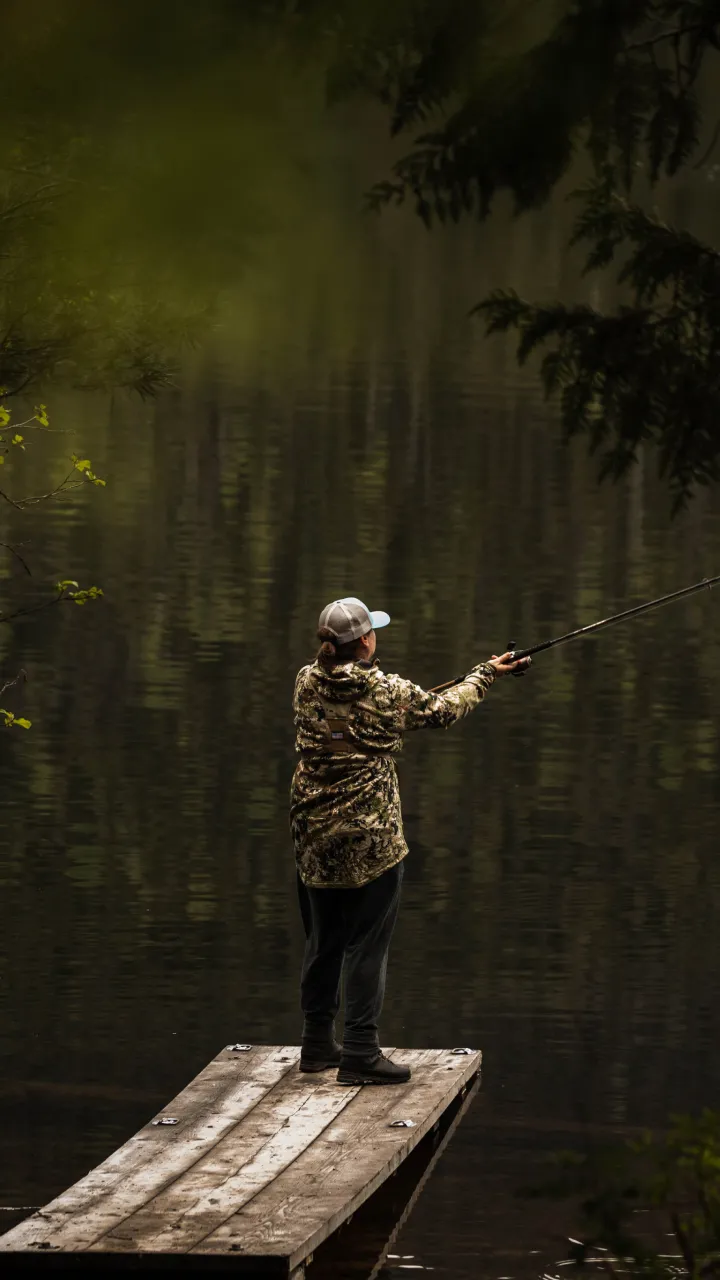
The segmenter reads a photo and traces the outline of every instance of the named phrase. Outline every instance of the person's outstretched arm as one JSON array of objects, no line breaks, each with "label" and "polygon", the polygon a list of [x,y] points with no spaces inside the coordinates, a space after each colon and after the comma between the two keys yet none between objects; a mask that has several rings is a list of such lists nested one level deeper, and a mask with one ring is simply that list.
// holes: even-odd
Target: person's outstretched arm
[{"label": "person's outstretched arm", "polygon": [[393,701],[395,714],[401,713],[403,732],[424,728],[446,728],[473,710],[483,699],[487,691],[497,678],[530,664],[529,658],[514,663],[509,652],[473,667],[463,681],[442,692],[434,693],[396,675],[388,675],[386,679]]}]

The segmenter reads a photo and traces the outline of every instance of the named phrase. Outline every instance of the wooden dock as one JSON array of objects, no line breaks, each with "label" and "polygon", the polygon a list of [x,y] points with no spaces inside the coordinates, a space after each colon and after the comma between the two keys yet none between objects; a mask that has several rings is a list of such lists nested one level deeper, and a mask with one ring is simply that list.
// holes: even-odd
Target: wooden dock
[{"label": "wooden dock", "polygon": [[[0,1252],[25,1269],[97,1267],[155,1269],[162,1266],[221,1269],[229,1265],[236,1274],[298,1277],[322,1273],[323,1267],[312,1267],[364,1205],[367,1221],[380,1194],[403,1179],[394,1177],[406,1161],[408,1171],[424,1150],[428,1155],[413,1178],[416,1184],[442,1138],[448,1136],[479,1079],[481,1052],[466,1050],[385,1050],[389,1057],[412,1066],[413,1078],[405,1085],[345,1087],[336,1084],[334,1069],[317,1075],[298,1072],[299,1048],[237,1046],[226,1047],[168,1106],[107,1159],[59,1197],[0,1237]],[[412,1199],[407,1187],[399,1199]]]}]

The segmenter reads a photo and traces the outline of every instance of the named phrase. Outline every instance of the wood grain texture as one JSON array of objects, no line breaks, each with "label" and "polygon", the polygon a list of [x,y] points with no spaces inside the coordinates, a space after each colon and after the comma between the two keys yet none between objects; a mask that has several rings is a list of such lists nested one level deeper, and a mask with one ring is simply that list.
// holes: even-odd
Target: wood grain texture
[{"label": "wood grain texture", "polygon": [[[178,1118],[179,1124],[167,1127],[148,1125],[62,1196],[0,1238],[0,1252],[47,1250],[57,1253],[84,1252],[134,1256],[145,1253],[206,1255],[274,1261],[292,1271],[389,1178],[480,1069],[481,1055],[455,1056],[448,1050],[385,1050],[414,1069],[412,1079],[402,1086],[338,1087],[333,1070],[316,1075],[297,1072],[298,1048],[257,1048],[244,1055],[223,1051],[161,1114]],[[413,1120],[412,1128],[390,1127],[398,1119]]]},{"label": "wood grain texture", "polygon": [[212,1151],[136,1213],[92,1246],[95,1250],[121,1251],[187,1252],[229,1218],[234,1212],[285,1171],[353,1099],[359,1088],[339,1088],[330,1072],[323,1078],[294,1073],[275,1086],[252,1115],[225,1136]]},{"label": "wood grain texture", "polygon": [[[284,1173],[246,1203],[228,1221],[194,1249],[204,1254],[232,1251],[246,1256],[283,1256],[294,1267],[343,1223],[396,1169],[480,1069],[481,1053],[466,1057],[453,1057],[447,1050],[395,1051],[392,1059],[410,1064],[414,1075],[408,1084],[383,1088],[365,1087],[353,1102]],[[413,1119],[413,1129],[389,1127],[397,1119]]]},{"label": "wood grain texture", "polygon": [[121,1222],[194,1163],[251,1111],[284,1075],[294,1069],[299,1058],[298,1047],[257,1047],[239,1055],[224,1050],[158,1115],[178,1118],[176,1126],[156,1126],[150,1121],[122,1147],[56,1199],[0,1238],[0,1252],[48,1246],[70,1251],[84,1249],[117,1223]]}]

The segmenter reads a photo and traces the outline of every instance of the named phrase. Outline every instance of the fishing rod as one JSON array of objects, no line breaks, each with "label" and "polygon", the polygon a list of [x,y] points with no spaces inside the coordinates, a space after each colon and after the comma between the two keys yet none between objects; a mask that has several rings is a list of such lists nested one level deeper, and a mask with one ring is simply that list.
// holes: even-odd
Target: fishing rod
[{"label": "fishing rod", "polygon": [[[597,633],[601,630],[669,603],[691,595],[704,589],[710,590],[715,585],[720,583],[720,574],[659,598],[626,610],[617,614],[524,649],[514,649],[514,642],[509,642],[508,648],[511,655],[511,660],[516,661],[550,649],[562,644]],[[467,677],[463,675],[430,690],[430,692],[440,692],[462,682]],[[525,672],[515,672],[514,675],[521,675]]]}]

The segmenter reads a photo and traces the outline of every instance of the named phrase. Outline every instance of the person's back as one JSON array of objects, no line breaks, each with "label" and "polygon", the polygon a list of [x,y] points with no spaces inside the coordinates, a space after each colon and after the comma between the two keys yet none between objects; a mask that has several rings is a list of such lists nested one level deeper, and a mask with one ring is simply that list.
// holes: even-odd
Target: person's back
[{"label": "person's back", "polygon": [[[292,781],[290,822],[297,863],[299,897],[307,941],[301,984],[304,1019],[301,1070],[316,1071],[339,1064],[338,1083],[396,1083],[409,1078],[409,1070],[388,1061],[380,1052],[377,1025],[383,1001],[388,949],[398,909],[404,859],[407,853],[394,757],[401,751],[405,733],[422,728],[447,728],[479,704],[496,677],[519,666],[506,654],[474,667],[464,680],[441,694],[425,690],[396,675],[385,675],[373,661],[376,629],[391,621],[386,613],[371,613],[360,600],[347,598],[329,604],[321,615],[318,636],[322,642],[316,661],[297,673],[294,698],[296,748],[301,756]],[[340,977],[345,972],[346,1019],[342,1051],[334,1039],[333,1026],[340,1002]]]}]

